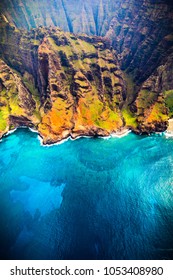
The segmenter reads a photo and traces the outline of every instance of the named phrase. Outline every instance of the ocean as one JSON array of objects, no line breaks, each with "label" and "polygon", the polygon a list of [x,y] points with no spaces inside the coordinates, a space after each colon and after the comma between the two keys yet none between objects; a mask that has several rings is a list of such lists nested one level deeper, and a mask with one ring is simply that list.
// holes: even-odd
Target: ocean
[{"label": "ocean", "polygon": [[105,139],[99,138],[81,138],[75,141],[69,140],[59,145],[47,146],[41,146],[37,134],[25,129],[19,129],[12,134],[4,138],[0,144],[0,258],[16,260],[21,259],[79,260],[100,260],[167,259],[173,259],[173,139],[167,139],[163,136],[158,135],[144,136],[138,136],[132,133],[125,137]]}]

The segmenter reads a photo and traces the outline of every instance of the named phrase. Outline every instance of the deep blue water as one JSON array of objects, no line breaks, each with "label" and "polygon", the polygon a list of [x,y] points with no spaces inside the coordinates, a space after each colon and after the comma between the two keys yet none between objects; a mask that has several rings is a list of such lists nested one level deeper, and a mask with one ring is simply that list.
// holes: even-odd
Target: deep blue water
[{"label": "deep blue water", "polygon": [[100,139],[90,139],[82,138],[75,141],[68,141],[63,144],[49,147],[41,146],[36,134],[24,129],[20,129],[13,134],[4,138],[0,145],[0,259],[7,259],[173,259],[173,140],[158,136],[143,137],[132,134],[120,139],[113,138],[108,140]]}]

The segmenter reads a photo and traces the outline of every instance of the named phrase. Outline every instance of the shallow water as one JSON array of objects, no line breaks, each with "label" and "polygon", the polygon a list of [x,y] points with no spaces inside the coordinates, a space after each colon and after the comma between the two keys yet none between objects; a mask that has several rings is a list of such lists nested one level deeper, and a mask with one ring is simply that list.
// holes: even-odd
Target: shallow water
[{"label": "shallow water", "polygon": [[173,259],[173,140],[158,136],[143,137],[132,134],[120,139],[112,138],[108,140],[100,139],[86,139],[82,138],[75,141],[68,141],[61,145],[46,147],[41,146],[36,134],[24,129],[20,129],[4,139],[0,144],[0,259],[7,259]]}]

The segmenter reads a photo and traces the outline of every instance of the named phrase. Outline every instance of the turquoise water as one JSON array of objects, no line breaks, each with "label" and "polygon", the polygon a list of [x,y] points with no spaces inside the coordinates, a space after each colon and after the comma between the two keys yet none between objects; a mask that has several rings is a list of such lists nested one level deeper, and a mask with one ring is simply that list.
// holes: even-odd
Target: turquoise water
[{"label": "turquoise water", "polygon": [[90,139],[82,138],[75,141],[68,141],[63,144],[49,147],[41,146],[36,134],[24,129],[20,129],[4,139],[0,144],[0,259],[7,259],[173,259],[173,140],[158,136],[143,137],[132,134],[120,139],[113,138],[108,140],[100,139]]}]

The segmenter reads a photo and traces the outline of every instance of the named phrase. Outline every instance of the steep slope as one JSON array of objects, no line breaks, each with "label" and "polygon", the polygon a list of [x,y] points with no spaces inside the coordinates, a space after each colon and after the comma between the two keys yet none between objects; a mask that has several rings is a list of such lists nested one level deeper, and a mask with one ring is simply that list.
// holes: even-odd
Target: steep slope
[{"label": "steep slope", "polygon": [[[43,0],[28,1],[26,0],[10,0],[4,1],[2,0],[0,6],[0,10],[7,18],[10,22],[15,24],[19,28],[25,28],[29,29],[41,26],[48,26],[53,25],[61,27],[65,31],[85,33],[89,35],[104,35],[108,27],[108,13],[111,13],[112,7],[117,8],[119,5],[119,1],[115,1],[115,4],[112,4],[113,1],[107,0],[89,0],[85,1],[79,0],[49,0],[51,1]],[[111,19],[109,17],[109,22]]]},{"label": "steep slope", "polygon": [[113,1],[109,0],[59,0],[37,0],[33,1],[21,0],[5,0],[0,3],[0,11],[6,16],[8,20],[19,28],[25,28],[29,29],[33,27],[44,26],[58,26],[64,30],[76,33],[84,33],[90,35],[105,36],[112,40],[112,44],[118,53],[121,64],[121,68],[134,76],[136,82],[140,83],[147,79],[162,62],[163,57],[167,57],[172,51],[173,42],[172,38],[173,30],[173,5],[172,1],[161,0],[157,1],[153,0],[122,0]]},{"label": "steep slope", "polygon": [[[131,106],[132,111],[135,111],[138,119],[138,126],[141,132],[151,132],[159,128],[164,127],[164,120],[164,118],[166,122],[167,120],[166,114],[167,115],[172,118],[173,114],[173,78],[172,80],[173,74],[173,55],[166,58],[164,64],[158,67],[154,73],[143,83],[137,95],[135,102]],[[161,124],[160,120],[163,121]]]},{"label": "steep slope", "polygon": [[36,29],[29,32],[16,29],[1,17],[0,33],[2,38],[0,49],[1,62],[0,67],[0,87],[2,99],[0,112],[1,120],[1,135],[10,129],[21,125],[25,125],[36,128],[44,139],[44,143],[50,143],[58,141],[69,136],[76,137],[80,135],[108,135],[123,126],[123,118],[120,109],[122,103],[125,98],[125,84],[123,79],[123,75],[119,67],[115,51],[112,50],[108,41],[100,37],[76,36],[72,34],[63,32],[57,28],[53,28],[49,29],[43,28]]},{"label": "steep slope", "polygon": [[[173,68],[173,4],[169,1],[142,0],[138,1],[119,0],[115,1],[105,0],[81,1],[57,0],[45,1],[7,0],[0,3],[1,18],[0,29],[1,42],[0,47],[1,66],[0,75],[0,89],[2,97],[0,116],[2,123],[0,129],[2,134],[14,127],[25,124],[36,128],[44,138],[45,143],[55,142],[68,136],[76,137],[80,135],[107,135],[125,126],[138,133],[147,133],[166,130],[168,118],[173,116],[173,82],[172,78]],[[34,106],[34,111],[29,113],[21,102],[24,98]],[[65,33],[61,30],[53,26],[61,26],[64,30],[79,33],[93,34],[98,36],[76,35],[72,33]],[[15,105],[21,113],[14,112],[10,109],[13,105],[12,92],[16,94]],[[6,85],[10,79],[11,89]],[[20,31],[16,26],[26,28]],[[11,101],[5,104],[5,98]],[[39,26],[51,26],[48,28]]]},{"label": "steep slope", "polygon": [[37,111],[38,110],[36,101],[29,90],[24,84],[20,76],[14,71],[5,63],[0,59],[0,136],[1,136],[10,129],[14,128],[19,125],[33,126],[32,123],[38,124]]}]

